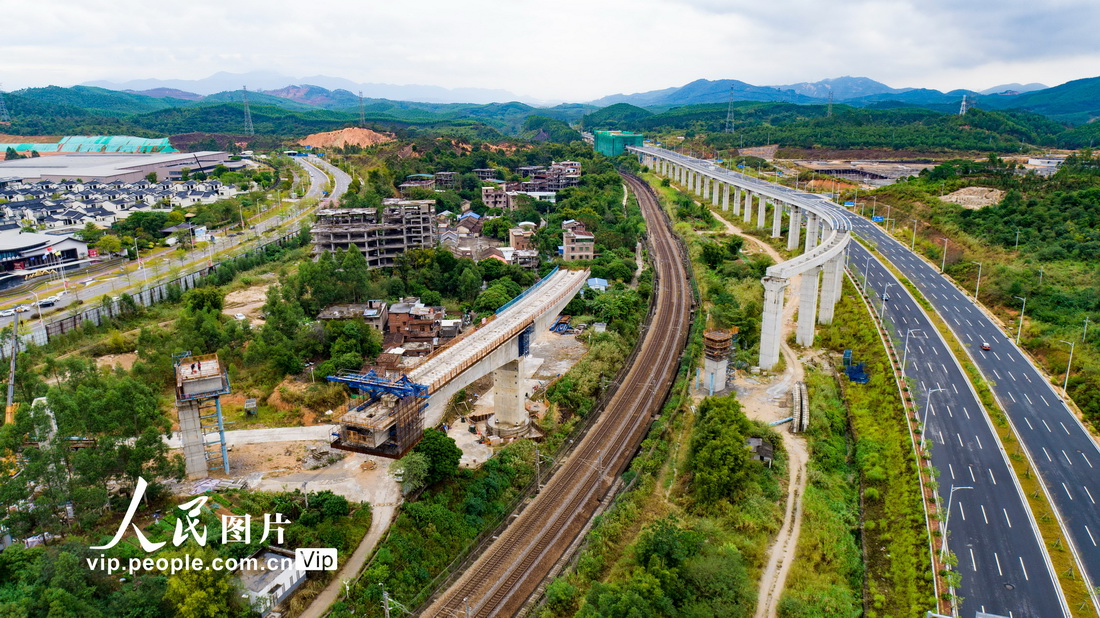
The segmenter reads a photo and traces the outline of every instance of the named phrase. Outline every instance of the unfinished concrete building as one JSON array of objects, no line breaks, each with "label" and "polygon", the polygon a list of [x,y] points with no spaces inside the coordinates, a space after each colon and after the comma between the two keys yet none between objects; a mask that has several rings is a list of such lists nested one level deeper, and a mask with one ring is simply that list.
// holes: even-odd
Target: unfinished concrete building
[{"label": "unfinished concrete building", "polygon": [[433,246],[433,228],[434,202],[427,200],[384,200],[382,208],[323,209],[317,212],[317,220],[312,229],[313,243],[313,256],[318,256],[324,252],[334,252],[354,246],[363,253],[370,268],[393,267],[396,257],[413,248],[429,248]]}]

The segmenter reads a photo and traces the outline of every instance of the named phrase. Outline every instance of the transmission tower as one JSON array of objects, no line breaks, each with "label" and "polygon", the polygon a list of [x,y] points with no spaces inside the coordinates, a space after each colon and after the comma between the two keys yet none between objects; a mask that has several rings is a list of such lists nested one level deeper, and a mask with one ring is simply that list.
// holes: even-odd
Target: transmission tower
[{"label": "transmission tower", "polygon": [[6,107],[4,99],[2,90],[0,90],[0,123],[10,124],[11,118],[9,113]]},{"label": "transmission tower", "polygon": [[247,86],[242,86],[243,94],[242,92],[245,120],[245,134],[248,136],[253,136],[255,132],[250,112],[247,94]]},{"label": "transmission tower", "polygon": [[731,135],[734,131],[734,111],[733,107],[734,99],[734,87],[730,86],[726,122],[724,132]]},{"label": "transmission tower", "polygon": [[831,117],[833,110],[833,92],[830,87],[829,92],[827,110],[827,117]]},{"label": "transmission tower", "polygon": [[365,128],[365,109],[363,96],[362,91],[359,91],[359,112],[360,118],[359,120],[361,128]]},{"label": "transmission tower", "polygon": [[964,94],[962,100],[960,107],[959,115],[961,116],[966,114],[969,108],[968,103],[967,95]]}]

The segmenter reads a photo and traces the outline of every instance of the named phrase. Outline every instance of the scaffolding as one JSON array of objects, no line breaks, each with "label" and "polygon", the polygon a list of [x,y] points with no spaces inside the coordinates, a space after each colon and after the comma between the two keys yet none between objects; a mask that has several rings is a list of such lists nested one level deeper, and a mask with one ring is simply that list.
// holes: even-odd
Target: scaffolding
[{"label": "scaffolding", "polygon": [[365,374],[346,373],[327,377],[327,381],[345,384],[356,391],[340,416],[340,424],[336,438],[332,443],[333,448],[399,459],[414,446],[423,435],[423,414],[428,397],[428,387],[412,382],[405,374],[394,381],[381,376],[372,370]]},{"label": "scaffolding", "polygon": [[188,478],[200,478],[208,476],[210,470],[221,470],[228,475],[229,469],[224,421],[220,404],[220,396],[230,393],[230,381],[216,354],[194,356],[188,351],[173,356],[176,385],[175,389],[181,439]]}]

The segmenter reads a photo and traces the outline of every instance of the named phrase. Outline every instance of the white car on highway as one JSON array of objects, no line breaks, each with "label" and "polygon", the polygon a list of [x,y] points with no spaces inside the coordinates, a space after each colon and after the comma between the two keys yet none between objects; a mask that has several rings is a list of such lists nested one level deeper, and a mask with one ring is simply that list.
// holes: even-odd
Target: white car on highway
[{"label": "white car on highway", "polygon": [[0,310],[0,317],[13,317],[16,313],[14,309],[8,309],[4,310]]}]

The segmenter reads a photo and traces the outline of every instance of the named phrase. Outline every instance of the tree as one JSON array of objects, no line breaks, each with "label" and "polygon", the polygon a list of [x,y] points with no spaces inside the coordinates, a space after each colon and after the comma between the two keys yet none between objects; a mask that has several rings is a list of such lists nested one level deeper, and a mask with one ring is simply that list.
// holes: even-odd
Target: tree
[{"label": "tree", "polygon": [[89,221],[79,232],[80,239],[92,246],[95,246],[96,242],[103,236],[104,232],[97,227],[93,222]]},{"label": "tree", "polygon": [[24,158],[12,147],[8,147],[5,152],[5,156],[4,160],[15,160]]},{"label": "tree", "polygon": [[183,299],[186,307],[194,311],[198,311],[206,309],[213,309],[217,311],[221,311],[223,307],[224,297],[221,291],[214,287],[199,287],[186,292]]},{"label": "tree", "polygon": [[108,255],[120,252],[122,248],[121,241],[118,236],[110,234],[105,234],[96,241],[95,245],[98,250],[107,253]]},{"label": "tree", "polygon": [[[165,599],[173,605],[177,615],[183,618],[213,618],[237,612],[226,611],[239,608],[240,595],[231,579],[232,574],[226,570],[202,569],[184,569],[168,578]],[[203,559],[204,564],[210,564],[216,555],[210,548],[187,548],[192,556]],[[178,554],[185,553],[179,550]],[[174,556],[165,556],[170,559]]]},{"label": "tree", "polygon": [[481,276],[476,271],[476,267],[466,267],[458,277],[457,291],[460,298],[468,302],[474,300],[477,296],[481,286],[482,282]]},{"label": "tree", "polygon": [[412,493],[424,486],[429,472],[429,463],[424,453],[414,451],[394,463],[391,469],[391,473],[400,477],[403,489],[406,494]]},{"label": "tree", "polygon": [[158,182],[158,178],[156,172],[150,172],[144,177],[149,183],[154,183]]},{"label": "tree", "polygon": [[742,487],[748,473],[750,459],[745,437],[750,427],[737,399],[730,397],[709,397],[700,404],[698,411],[700,419],[692,435],[690,464],[694,474],[693,485],[694,492],[702,503],[714,503],[723,499],[732,500]]},{"label": "tree", "polygon": [[434,429],[430,429],[424,432],[423,438],[414,448],[414,452],[423,454],[428,461],[428,471],[425,484],[430,485],[453,476],[457,471],[462,452],[454,440],[440,431]]}]

